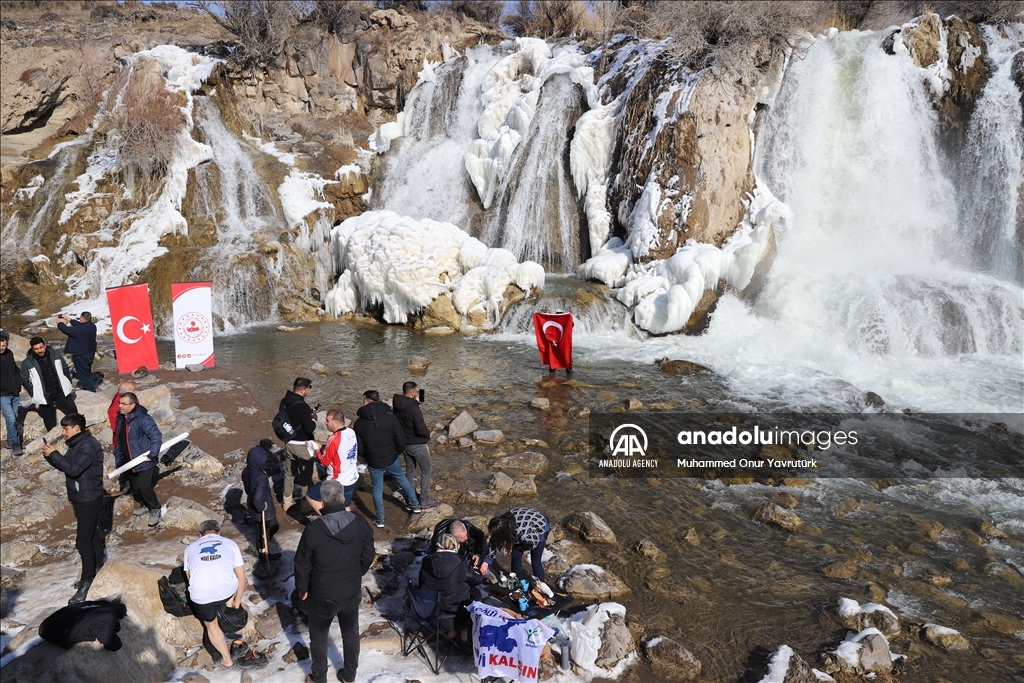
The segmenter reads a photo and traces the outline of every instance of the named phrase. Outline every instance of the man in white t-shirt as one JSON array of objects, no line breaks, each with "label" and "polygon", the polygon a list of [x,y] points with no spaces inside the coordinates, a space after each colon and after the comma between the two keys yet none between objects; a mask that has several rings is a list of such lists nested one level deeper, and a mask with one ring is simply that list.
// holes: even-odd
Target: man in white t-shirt
[{"label": "man in white t-shirt", "polygon": [[222,607],[239,608],[246,584],[246,579],[241,552],[235,542],[220,535],[220,524],[214,520],[206,520],[199,524],[199,539],[187,546],[184,555],[184,567],[189,581],[188,594],[193,613],[203,624],[209,641],[221,655],[221,666],[233,667],[230,650],[218,621],[218,615]]},{"label": "man in white t-shirt", "polygon": [[[359,475],[357,467],[357,459],[361,446],[354,430],[346,427],[344,413],[338,409],[332,409],[327,412],[325,424],[332,435],[327,443],[317,454],[317,458],[327,471],[326,480],[336,480],[344,487],[345,499],[345,510],[351,511],[352,496],[357,486]],[[320,499],[320,484],[311,487],[306,499],[316,512],[323,506]]]}]

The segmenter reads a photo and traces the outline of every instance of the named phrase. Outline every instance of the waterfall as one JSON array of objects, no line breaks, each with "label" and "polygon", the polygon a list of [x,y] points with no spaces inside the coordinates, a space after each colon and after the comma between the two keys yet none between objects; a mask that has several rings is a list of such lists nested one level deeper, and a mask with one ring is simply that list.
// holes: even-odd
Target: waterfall
[{"label": "waterfall", "polygon": [[[1023,349],[1024,298],[1019,286],[984,275],[990,267],[977,268],[950,235],[968,243],[977,226],[960,222],[955,188],[939,159],[935,114],[919,72],[906,57],[887,55],[880,47],[880,34],[852,32],[816,41],[804,59],[792,62],[776,106],[760,136],[756,160],[758,173],[794,211],[794,229],[780,240],[779,254],[767,288],[756,308],[796,329],[816,329],[820,335],[857,353],[900,356],[1019,355]],[[991,263],[1020,258],[1019,252],[1003,241]]]},{"label": "waterfall", "polygon": [[397,149],[386,155],[382,179],[374,193],[373,208],[391,210],[401,215],[450,222],[472,233],[480,220],[474,190],[464,167],[465,150],[476,136],[476,125],[483,108],[479,95],[484,78],[499,58],[491,47],[483,46],[468,50],[465,56],[450,60],[436,67],[434,78],[420,83],[412,90],[406,112],[406,137],[393,143]]},{"label": "waterfall", "polygon": [[1022,157],[1024,153],[1024,122],[1021,109],[1021,94],[1013,80],[1013,61],[1024,45],[1024,30],[1008,24],[1002,27],[982,26],[994,72],[977,102],[976,108],[967,128],[967,137],[961,156],[959,242],[969,254],[975,269],[1024,285],[1024,230],[1018,210],[1022,183]]},{"label": "waterfall", "polygon": [[492,207],[481,239],[487,244],[508,249],[520,260],[532,260],[544,265],[545,269],[572,273],[580,262],[580,223],[574,187],[569,168],[569,144],[574,126],[580,115],[582,92],[566,75],[558,75],[549,79],[542,87],[537,112],[533,119],[529,135],[512,157],[510,169],[498,189],[496,201]]},{"label": "waterfall", "polygon": [[615,300],[608,297],[603,286],[565,276],[550,276],[546,278],[544,292],[538,300],[527,299],[511,307],[498,326],[499,339],[509,335],[527,335],[532,338],[534,332],[532,316],[535,311],[573,313],[575,335],[591,335],[609,333],[632,335],[641,335],[632,324],[630,310]]},{"label": "waterfall", "polygon": [[260,176],[254,164],[254,153],[226,127],[216,104],[207,97],[196,96],[195,101],[195,119],[202,138],[213,150],[213,161],[196,167],[194,182],[196,196],[190,221],[209,220],[215,227],[216,243],[205,250],[190,275],[194,279],[208,279],[213,282],[213,310],[224,329],[232,329],[248,323],[265,321],[275,314],[275,281],[280,272],[280,253],[277,262],[257,257],[254,234],[264,230],[281,232],[285,226],[270,189]]}]

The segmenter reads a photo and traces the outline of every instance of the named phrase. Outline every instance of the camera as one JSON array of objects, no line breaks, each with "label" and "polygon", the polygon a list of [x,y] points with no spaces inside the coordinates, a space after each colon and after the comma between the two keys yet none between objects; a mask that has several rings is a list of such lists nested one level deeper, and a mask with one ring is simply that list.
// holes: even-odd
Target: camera
[{"label": "camera", "polygon": [[314,413],[315,412],[319,412],[321,408],[321,403],[317,403],[313,408]]}]

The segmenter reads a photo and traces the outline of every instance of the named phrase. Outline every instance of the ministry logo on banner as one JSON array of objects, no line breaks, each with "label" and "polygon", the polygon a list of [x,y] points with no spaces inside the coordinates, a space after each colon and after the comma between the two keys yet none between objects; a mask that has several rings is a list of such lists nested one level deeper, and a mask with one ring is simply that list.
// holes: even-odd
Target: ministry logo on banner
[{"label": "ministry logo on banner", "polygon": [[106,293],[111,319],[119,374],[131,373],[141,367],[151,370],[157,369],[159,365],[155,339],[148,284],[137,284],[108,289]]},{"label": "ministry logo on banner", "polygon": [[201,364],[207,367],[215,367],[214,357],[212,321],[212,286],[210,282],[197,282],[193,283],[172,283],[171,288],[174,325],[176,369],[183,369],[190,364]]},{"label": "ministry logo on banner", "polygon": [[540,658],[544,645],[554,634],[553,630],[536,619],[527,620],[515,619],[503,611],[479,602],[473,602],[467,608],[473,616],[473,638],[475,658],[479,677],[484,679],[490,676],[504,676],[523,683],[532,683],[538,680]]}]

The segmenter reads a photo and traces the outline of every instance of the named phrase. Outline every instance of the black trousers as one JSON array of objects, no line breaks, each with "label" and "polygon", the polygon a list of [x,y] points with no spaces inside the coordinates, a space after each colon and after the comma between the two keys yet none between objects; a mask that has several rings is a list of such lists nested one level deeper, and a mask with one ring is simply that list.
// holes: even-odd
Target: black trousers
[{"label": "black trousers", "polygon": [[132,496],[139,504],[146,507],[152,511],[161,508],[154,490],[154,481],[159,468],[153,467],[139,472],[131,472],[129,476],[129,485]]},{"label": "black trousers", "polygon": [[309,628],[311,663],[311,677],[315,683],[326,683],[326,676],[328,668],[327,655],[328,634],[331,623],[336,616],[340,628],[342,640],[343,668],[341,672],[341,680],[355,681],[360,649],[359,618],[359,594],[352,599],[340,601],[317,600],[314,595],[310,595]]},{"label": "black trousers", "polygon": [[96,388],[92,378],[92,367],[95,357],[95,353],[87,354],[73,355],[72,360],[74,365],[77,378],[83,389],[91,392],[95,392]]},{"label": "black trousers", "polygon": [[102,497],[94,501],[72,504],[77,522],[76,548],[82,560],[82,579],[92,580],[103,563],[105,534],[101,520],[104,504]]},{"label": "black trousers", "polygon": [[44,425],[47,431],[52,430],[57,424],[56,412],[58,408],[65,415],[78,413],[77,407],[73,398],[69,395],[56,397],[52,396],[47,397],[48,404],[38,405],[38,411],[44,422]]}]

